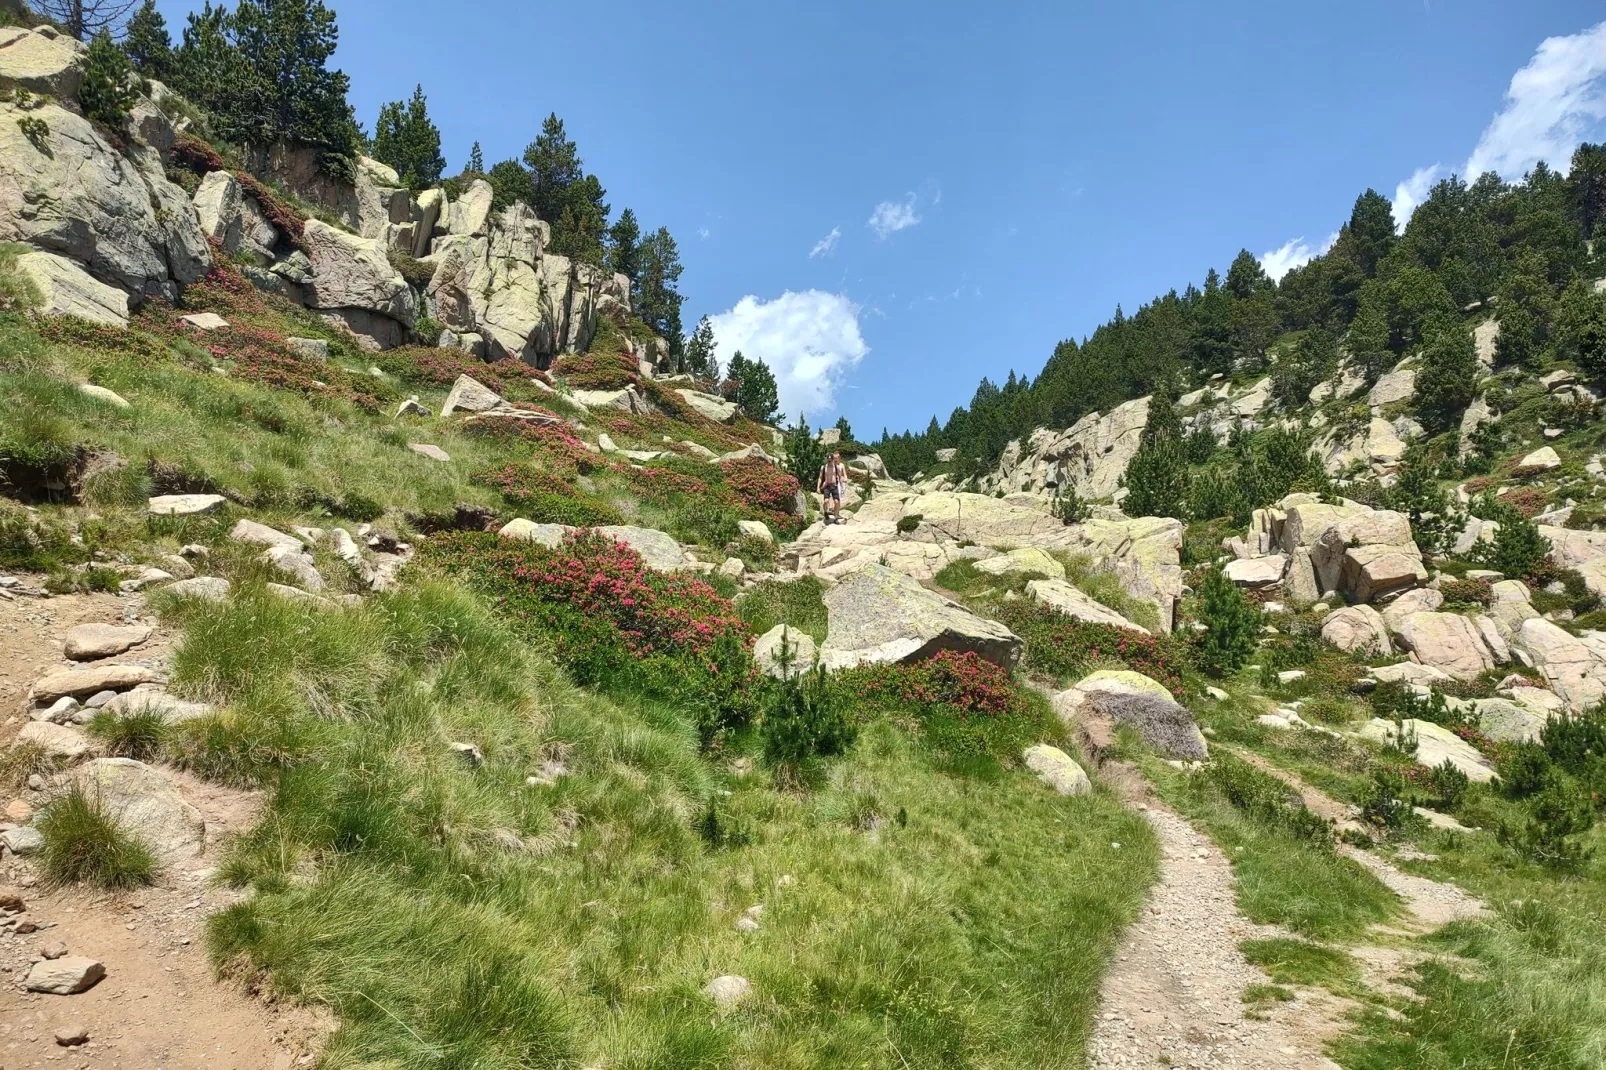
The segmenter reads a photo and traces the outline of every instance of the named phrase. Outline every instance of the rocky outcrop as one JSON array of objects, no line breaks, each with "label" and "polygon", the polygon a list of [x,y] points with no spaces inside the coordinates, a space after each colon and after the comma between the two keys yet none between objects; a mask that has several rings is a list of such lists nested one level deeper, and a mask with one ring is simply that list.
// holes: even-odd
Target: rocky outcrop
[{"label": "rocky outcrop", "polygon": [[1439,669],[1458,679],[1471,680],[1500,663],[1473,621],[1457,614],[1434,612],[1417,612],[1407,616],[1394,627],[1393,632],[1401,647],[1414,655],[1421,662]]},{"label": "rocky outcrop", "polygon": [[1128,464],[1137,451],[1148,417],[1149,397],[1124,403],[1106,414],[1089,413],[1063,432],[1040,428],[1031,435],[1024,447],[1017,440],[1006,447],[997,470],[982,480],[982,490],[1048,494],[1058,487],[1073,488],[1085,499],[1107,499],[1117,491]]},{"label": "rocky outcrop", "polygon": [[284,237],[265,216],[256,201],[243,190],[238,180],[227,171],[214,171],[204,177],[193,198],[201,232],[230,256],[244,254],[263,266],[271,265],[276,258],[276,250]]},{"label": "rocky outcrop", "polygon": [[[1407,737],[1414,735],[1417,744],[1413,759],[1420,765],[1431,768],[1448,762],[1475,783],[1489,783],[1495,776],[1493,767],[1478,751],[1448,729],[1434,723],[1416,719],[1404,719]],[[1398,731],[1394,722],[1378,718],[1370,720],[1360,731],[1362,738],[1385,744],[1399,744]]]},{"label": "rocky outcrop", "polygon": [[62,100],[75,100],[82,80],[81,71],[85,46],[52,26],[46,25],[31,30],[15,26],[0,27],[0,88],[9,89],[16,88]]},{"label": "rocky outcrop", "polygon": [[1370,605],[1357,605],[1335,611],[1323,620],[1321,631],[1322,638],[1342,650],[1364,656],[1389,656],[1393,650],[1382,615]]},{"label": "rocky outcrop", "polygon": [[[68,260],[100,282],[120,289],[134,306],[153,296],[175,300],[181,288],[200,279],[210,267],[210,253],[187,195],[165,178],[160,152],[136,139],[120,150],[81,116],[54,103],[35,101],[26,107],[12,100],[0,105],[0,241],[20,242]],[[0,84],[29,85],[42,81],[59,83],[70,75],[40,72],[66,55],[58,39],[43,33],[3,29],[9,44],[0,43]],[[95,317],[105,322],[116,318],[116,302],[91,290],[60,265],[36,260],[34,273],[44,272],[61,296],[54,298],[58,312],[74,307],[105,310]]]},{"label": "rocky outcrop", "polygon": [[310,277],[302,288],[307,304],[349,327],[360,341],[375,349],[391,348],[401,343],[415,316],[414,298],[406,282],[393,268],[378,241],[358,237],[312,218],[304,226],[304,241],[310,265]]},{"label": "rocky outcrop", "polygon": [[1026,586],[1026,593],[1029,598],[1059,613],[1091,623],[1108,625],[1143,634],[1149,634],[1148,629],[1130,621],[1120,614],[1098,602],[1073,585],[1062,580],[1030,580]]},{"label": "rocky outcrop", "polygon": [[129,294],[124,290],[97,280],[75,261],[56,254],[36,251],[23,254],[17,260],[17,270],[32,282],[41,299],[39,311],[46,316],[71,316],[108,326],[126,327],[129,320]]},{"label": "rocky outcrop", "polygon": [[828,636],[821,650],[821,663],[831,671],[863,664],[919,662],[942,650],[970,651],[1001,666],[1012,667],[1020,656],[1022,641],[1002,624],[978,616],[928,590],[909,577],[877,564],[868,564],[844,577],[824,595],[829,617]]},{"label": "rocky outcrop", "polygon": [[1606,697],[1606,636],[1601,633],[1587,633],[1587,637],[1575,637],[1549,621],[1537,617],[1523,621],[1518,633],[1518,641],[1554,691],[1572,712],[1580,712],[1589,709]]}]

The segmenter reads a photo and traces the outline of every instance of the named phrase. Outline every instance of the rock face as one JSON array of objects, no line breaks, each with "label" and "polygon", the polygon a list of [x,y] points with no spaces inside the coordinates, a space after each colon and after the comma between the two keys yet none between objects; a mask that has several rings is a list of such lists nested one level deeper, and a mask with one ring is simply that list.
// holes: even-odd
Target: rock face
[{"label": "rock face", "polygon": [[1096,716],[1133,726],[1148,744],[1163,753],[1183,759],[1202,760],[1208,757],[1207,745],[1190,712],[1179,704],[1164,685],[1139,673],[1122,670],[1105,670],[1092,673],[1071,688],[1054,695],[1054,710],[1066,723],[1073,724]]},{"label": "rock face", "polygon": [[1000,623],[979,617],[928,590],[909,577],[879,565],[870,564],[844,577],[824,595],[829,617],[829,634],[821,652],[821,663],[832,670],[864,664],[919,662],[942,650],[970,651],[1001,666],[1012,667],[1021,655],[1021,640]]},{"label": "rock face", "polygon": [[989,492],[1001,489],[1007,492],[1042,492],[1058,487],[1074,488],[1085,499],[1106,499],[1115,493],[1132,457],[1136,454],[1147,421],[1150,398],[1145,397],[1120,405],[1104,415],[1090,413],[1062,432],[1040,429],[1031,435],[1024,447],[1017,441],[1005,448],[998,470],[983,479],[982,488]]},{"label": "rock face", "polygon": [[129,758],[100,758],[87,763],[74,774],[85,790],[98,795],[102,805],[124,830],[151,849],[165,865],[195,857],[204,845],[204,821],[200,812],[183,799],[176,786],[161,771]]},{"label": "rock face", "polygon": [[234,176],[226,171],[214,171],[204,177],[193,198],[200,228],[208,239],[218,242],[223,251],[231,256],[243,253],[263,266],[271,265],[276,258],[275,250],[284,238],[278,230],[264,215],[255,200],[245,192]]},{"label": "rock face", "polygon": [[1593,706],[1606,696],[1606,644],[1586,641],[1571,635],[1550,621],[1537,617],[1523,621],[1517,640],[1553,689],[1573,712],[1581,712]]},{"label": "rock face", "polygon": [[129,315],[129,296],[125,291],[97,280],[74,261],[52,253],[30,252],[18,257],[17,267],[20,273],[31,280],[41,296],[40,312],[48,316],[71,316],[108,326],[127,327]]},{"label": "rock face", "polygon": [[399,345],[415,317],[414,297],[405,280],[392,268],[380,242],[346,233],[317,219],[309,219],[304,227],[304,240],[312,276],[302,289],[308,306],[333,313],[373,348],[384,349]]},{"label": "rock face", "polygon": [[1452,613],[1418,612],[1408,615],[1394,627],[1394,632],[1402,647],[1415,655],[1421,663],[1437,668],[1458,679],[1473,680],[1485,670],[1495,667],[1497,662],[1474,623],[1467,618]]},{"label": "rock face", "polygon": [[[117,150],[83,117],[49,102],[25,109],[11,102],[0,104],[0,240],[21,242],[69,260],[102,283],[121,289],[136,305],[153,296],[176,300],[180,288],[201,279],[210,266],[210,254],[188,197],[165,178],[160,153],[136,142],[124,153]],[[101,323],[116,317],[115,303],[102,291],[94,291],[57,264],[33,260],[30,275],[48,275],[59,310],[97,310]],[[5,28],[10,45],[0,43],[0,83],[8,62],[46,53],[61,56],[60,40]],[[19,124],[21,118],[35,121],[38,145]],[[37,77],[23,72],[8,79],[14,84],[27,84]]]},{"label": "rock face", "polygon": [[32,30],[14,26],[0,27],[0,88],[19,88],[58,99],[75,99],[81,84],[81,67],[85,46],[49,25]]}]

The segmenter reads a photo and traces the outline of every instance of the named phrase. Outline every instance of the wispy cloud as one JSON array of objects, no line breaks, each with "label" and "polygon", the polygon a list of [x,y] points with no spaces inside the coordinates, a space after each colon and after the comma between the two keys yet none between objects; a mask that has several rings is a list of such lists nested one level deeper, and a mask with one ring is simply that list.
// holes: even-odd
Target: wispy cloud
[{"label": "wispy cloud", "polygon": [[[1531,60],[1512,76],[1501,108],[1482,133],[1460,173],[1469,181],[1490,170],[1509,181],[1519,178],[1541,159],[1565,174],[1574,148],[1606,119],[1606,21],[1575,34],[1546,38],[1537,48]],[[1418,169],[1396,188],[1393,209],[1397,226],[1403,230],[1412,213],[1446,170],[1438,164]]]},{"label": "wispy cloud", "polygon": [[762,358],[776,375],[781,410],[794,419],[800,412],[814,413],[831,408],[842,377],[870,351],[858,327],[861,308],[844,295],[809,289],[801,293],[788,291],[773,300],[761,301],[754,295],[744,296],[731,310],[711,317],[718,357],[725,364],[738,348],[748,357]]},{"label": "wispy cloud", "polygon": [[877,204],[866,224],[876,233],[878,238],[883,239],[894,233],[914,226],[922,221],[916,210],[917,195],[911,191],[902,201],[883,201]]},{"label": "wispy cloud", "polygon": [[839,226],[834,226],[830,232],[813,246],[808,255],[810,259],[833,254],[841,236],[841,230]]},{"label": "wispy cloud", "polygon": [[1259,259],[1268,276],[1275,281],[1280,281],[1289,271],[1301,267],[1316,256],[1325,253],[1336,242],[1338,234],[1334,231],[1319,248],[1314,248],[1305,242],[1302,236],[1290,240],[1280,247],[1263,253]]}]

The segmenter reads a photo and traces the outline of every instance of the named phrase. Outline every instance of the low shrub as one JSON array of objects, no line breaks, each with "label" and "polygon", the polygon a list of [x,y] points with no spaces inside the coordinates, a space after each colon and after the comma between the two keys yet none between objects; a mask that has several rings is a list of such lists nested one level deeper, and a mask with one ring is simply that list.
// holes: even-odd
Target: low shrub
[{"label": "low shrub", "polygon": [[851,711],[850,694],[820,666],[774,682],[766,690],[762,723],[765,759],[775,768],[778,781],[782,783],[804,784],[812,780],[817,760],[845,753],[857,737],[857,726]]},{"label": "low shrub", "polygon": [[589,353],[562,356],[550,368],[552,376],[565,379],[571,388],[581,390],[619,390],[637,383],[641,375],[635,359],[627,353],[605,353],[594,350]]},{"label": "low shrub", "polygon": [[121,716],[106,710],[100,710],[88,726],[88,733],[99,740],[108,755],[145,761],[159,756],[169,735],[168,727],[161,712],[153,710],[145,710]]},{"label": "low shrub", "polygon": [[827,635],[828,615],[823,599],[824,584],[812,574],[792,581],[766,580],[745,590],[736,601],[736,609],[754,635],[761,635],[781,623],[809,635],[818,643],[823,643]]},{"label": "low shrub", "polygon": [[902,534],[909,534],[914,532],[919,526],[923,519],[923,515],[919,514],[912,514],[906,516],[900,517],[896,524],[896,530]]},{"label": "low shrub", "polygon": [[1210,569],[1201,585],[1199,619],[1206,629],[1198,634],[1198,659],[1203,670],[1218,675],[1235,671],[1248,661],[1255,651],[1261,630],[1260,613],[1237,586],[1218,569]]},{"label": "low shrub", "polygon": [[1184,644],[1171,636],[1144,635],[1127,629],[1082,621],[1025,600],[998,601],[992,608],[997,617],[1025,641],[1025,668],[1059,678],[1079,677],[1096,668],[1120,667],[1141,673],[1165,685],[1174,695],[1182,693],[1182,670],[1188,659]]},{"label": "low shrub", "polygon": [[1403,775],[1398,769],[1384,766],[1375,768],[1370,781],[1363,790],[1360,802],[1362,820],[1385,832],[1398,832],[1419,822],[1408,796],[1408,789]]},{"label": "low shrub", "polygon": [[1273,776],[1230,754],[1219,754],[1210,761],[1204,774],[1211,786],[1234,807],[1264,822],[1284,829],[1299,839],[1330,846],[1334,840],[1332,823],[1315,814],[1306,807],[1298,792]]},{"label": "low shrub", "polygon": [[1456,579],[1441,582],[1440,591],[1446,604],[1476,605],[1486,607],[1493,601],[1491,582],[1483,579]]},{"label": "low shrub", "polygon": [[861,666],[840,671],[835,679],[844,692],[870,707],[914,717],[930,744],[956,757],[985,756],[1001,761],[1014,762],[1024,747],[1038,740],[1045,727],[1040,710],[1012,685],[1008,671],[971,652],[940,651],[933,657],[913,665],[889,664]]},{"label": "low shrub", "polygon": [[1593,849],[1580,841],[1593,825],[1594,814],[1588,799],[1560,779],[1554,779],[1536,798],[1526,819],[1501,823],[1496,836],[1502,844],[1529,860],[1559,871],[1578,871],[1593,855]]},{"label": "low shrub", "polygon": [[680,573],[662,573],[649,568],[636,551],[595,531],[570,532],[559,547],[514,542],[486,533],[458,533],[436,537],[425,544],[425,557],[458,574],[499,599],[503,608],[583,684],[638,689],[674,700],[695,714],[705,745],[727,730],[748,723],[754,712],[756,671],[748,646],[746,629],[731,604],[702,580]]},{"label": "low shrub", "polygon": [[76,786],[68,793],[49,804],[37,820],[37,827],[44,840],[43,868],[48,880],[57,885],[86,882],[105,889],[125,889],[153,883],[158,863],[150,849],[127,833],[105,809],[99,798]]}]

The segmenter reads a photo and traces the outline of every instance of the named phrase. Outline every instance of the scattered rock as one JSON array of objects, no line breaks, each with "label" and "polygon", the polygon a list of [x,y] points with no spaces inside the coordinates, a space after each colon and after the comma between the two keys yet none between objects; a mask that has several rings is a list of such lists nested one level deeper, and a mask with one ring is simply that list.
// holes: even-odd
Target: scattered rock
[{"label": "scattered rock", "polygon": [[773,534],[765,522],[758,520],[740,520],[738,524],[738,530],[743,537],[749,537],[759,539],[765,542],[773,544],[775,540]]},{"label": "scattered rock", "polygon": [[781,678],[783,674],[781,655],[783,637],[789,652],[790,669],[789,676],[811,669],[817,659],[816,643],[810,635],[781,623],[758,637],[753,646],[753,656],[760,670],[772,677]]},{"label": "scattered rock", "polygon": [[464,742],[451,742],[449,745],[450,749],[471,766],[478,767],[484,764],[484,756],[480,747],[476,744]]},{"label": "scattered rock", "polygon": [[209,331],[226,328],[230,326],[227,320],[215,313],[209,312],[202,312],[180,316],[180,321],[192,327],[202,331]]},{"label": "scattered rock", "polygon": [[46,960],[57,960],[67,955],[69,950],[66,944],[58,940],[43,945],[40,949],[40,956]]},{"label": "scattered rock", "polygon": [[22,826],[0,832],[0,844],[14,855],[20,857],[25,857],[37,854],[44,849],[44,837],[38,830],[30,826]]},{"label": "scattered rock", "polygon": [[395,414],[398,418],[404,415],[410,415],[422,417],[427,417],[431,415],[431,411],[421,404],[418,395],[412,395],[398,406]]},{"label": "scattered rock", "polygon": [[177,494],[150,497],[147,507],[149,514],[159,516],[181,516],[207,514],[215,512],[221,508],[226,500],[222,495],[210,494]]},{"label": "scattered rock", "polygon": [[1026,593],[1031,599],[1060,613],[1080,620],[1117,627],[1143,634],[1149,634],[1148,629],[1130,621],[1113,610],[1101,604],[1075,586],[1062,580],[1030,580],[1026,586]]},{"label": "scattered rock", "polygon": [[460,375],[454,383],[441,409],[441,416],[444,418],[460,411],[474,413],[510,408],[507,402],[492,390],[467,375]]},{"label": "scattered rock", "polygon": [[117,626],[102,624],[82,624],[71,629],[66,638],[64,651],[67,658],[77,661],[95,660],[120,654],[148,639],[151,633],[151,628],[140,626]]},{"label": "scattered rock", "polygon": [[1329,614],[1323,621],[1321,631],[1322,638],[1342,650],[1367,656],[1389,656],[1393,651],[1383,616],[1371,606],[1362,604],[1348,607]]},{"label": "scattered rock", "polygon": [[227,579],[209,576],[177,581],[167,586],[164,590],[165,594],[179,597],[218,602],[226,600],[229,594],[231,585]]},{"label": "scattered rock", "polygon": [[686,556],[679,543],[666,533],[655,529],[624,525],[607,525],[596,528],[597,532],[629,546],[639,554],[650,568],[666,571],[682,568],[686,562]]},{"label": "scattered rock", "polygon": [[316,339],[296,337],[288,337],[284,340],[288,348],[303,356],[319,360],[327,360],[329,353],[329,342],[324,339]]},{"label": "scattered rock", "polygon": [[745,564],[741,559],[734,557],[727,557],[716,569],[717,574],[732,579],[740,579],[746,571]]},{"label": "scattered rock", "polygon": [[205,823],[201,812],[184,800],[175,784],[160,770],[127,757],[97,758],[75,772],[76,781],[91,795],[97,795],[122,828],[153,851],[164,865],[198,856],[204,844]]},{"label": "scattered rock", "polygon": [[1046,744],[1038,744],[1026,749],[1023,756],[1025,765],[1056,791],[1063,795],[1084,795],[1092,793],[1092,785],[1086,773],[1076,761],[1060,749]]},{"label": "scattered rock", "polygon": [[452,459],[445,451],[436,445],[423,443],[408,443],[408,449],[415,453],[430,459],[441,462],[448,462]]},{"label": "scattered rock", "polygon": [[723,975],[713,979],[703,989],[704,994],[711,998],[719,1010],[730,1010],[749,999],[752,993],[752,986],[745,978],[734,975]]},{"label": "scattered rock", "polygon": [[1472,680],[1497,663],[1474,622],[1465,617],[1449,613],[1419,612],[1410,614],[1393,627],[1395,636],[1406,650],[1416,655],[1421,663],[1440,669],[1457,679]]},{"label": "scattered rock", "polygon": [[47,755],[71,760],[83,757],[93,752],[94,746],[89,737],[79,728],[42,721],[31,721],[21,729],[16,738],[16,744],[33,744],[41,747]]},{"label": "scattered rock", "polygon": [[1095,716],[1132,725],[1150,746],[1168,755],[1191,760],[1202,760],[1208,757],[1208,747],[1190,712],[1178,702],[1164,685],[1139,673],[1123,670],[1101,670],[1090,674],[1071,688],[1053,695],[1053,708],[1063,721],[1073,725]]},{"label": "scattered rock", "polygon": [[[1494,769],[1478,751],[1448,729],[1430,722],[1406,718],[1404,724],[1408,733],[1414,733],[1418,742],[1414,760],[1419,764],[1430,768],[1448,761],[1475,782],[1486,783],[1495,777]],[[1381,743],[1395,742],[1396,730],[1394,722],[1380,718],[1373,718],[1360,730],[1360,737]]]},{"label": "scattered rock", "polygon": [[126,409],[131,407],[128,401],[110,389],[90,383],[83,383],[78,385],[79,392],[87,396],[107,403],[117,408]]},{"label": "scattered rock", "polygon": [[1513,476],[1523,477],[1551,471],[1561,466],[1561,460],[1555,449],[1549,446],[1545,446],[1526,455],[1512,471]]},{"label": "scattered rock", "polygon": [[55,1043],[60,1046],[67,1047],[72,1047],[86,1044],[90,1038],[90,1032],[88,1026],[81,1023],[76,1023],[57,1029],[54,1034]]},{"label": "scattered rock", "polygon": [[526,540],[539,543],[550,548],[556,547],[562,543],[564,536],[570,529],[564,525],[552,524],[539,524],[523,518],[517,518],[504,525],[499,531],[499,535],[505,538]]},{"label": "scattered rock", "polygon": [[36,703],[53,703],[56,699],[68,695],[79,697],[91,695],[102,690],[123,691],[138,685],[157,681],[156,671],[141,665],[121,664],[101,664],[53,673],[36,682],[30,693]]},{"label": "scattered rock", "polygon": [[99,961],[83,956],[67,956],[57,959],[34,963],[23,985],[28,991],[60,995],[68,995],[84,992],[93,986],[107,974],[104,967]]},{"label": "scattered rock", "polygon": [[49,706],[37,708],[30,714],[31,720],[49,722],[59,724],[66,723],[79,708],[79,703],[77,699],[71,696],[64,696]]}]

